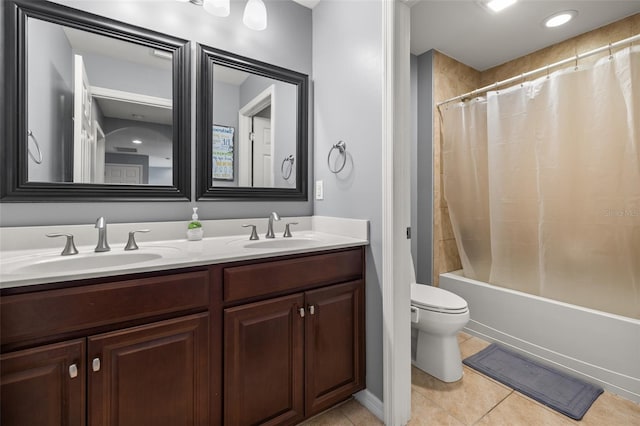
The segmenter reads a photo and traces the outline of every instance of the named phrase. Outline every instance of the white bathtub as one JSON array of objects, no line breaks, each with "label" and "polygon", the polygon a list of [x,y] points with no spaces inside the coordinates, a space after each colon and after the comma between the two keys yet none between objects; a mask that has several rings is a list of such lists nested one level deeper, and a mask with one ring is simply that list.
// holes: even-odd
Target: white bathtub
[{"label": "white bathtub", "polygon": [[440,286],[464,298],[469,304],[471,319],[464,331],[489,341],[498,342],[547,364],[553,365],[558,368],[633,401],[640,402],[640,320],[620,316],[551,300],[465,278],[461,271],[440,274]]}]

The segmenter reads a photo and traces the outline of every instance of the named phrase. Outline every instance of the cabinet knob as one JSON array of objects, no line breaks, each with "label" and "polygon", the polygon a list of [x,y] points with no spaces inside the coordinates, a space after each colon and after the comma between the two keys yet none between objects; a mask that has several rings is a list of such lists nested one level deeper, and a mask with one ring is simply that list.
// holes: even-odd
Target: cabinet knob
[{"label": "cabinet knob", "polygon": [[76,364],[71,364],[69,367],[69,375],[71,379],[76,378],[78,375],[78,369]]},{"label": "cabinet knob", "polygon": [[300,308],[298,309],[300,317],[303,317],[304,319],[305,314],[305,310],[304,308]]},{"label": "cabinet knob", "polygon": [[101,366],[100,359],[96,357],[96,358],[93,359],[92,364],[92,369],[94,372],[98,372],[99,371]]},{"label": "cabinet knob", "polygon": [[315,313],[315,309],[314,305],[310,305],[308,306],[309,312],[312,315],[316,314]]}]

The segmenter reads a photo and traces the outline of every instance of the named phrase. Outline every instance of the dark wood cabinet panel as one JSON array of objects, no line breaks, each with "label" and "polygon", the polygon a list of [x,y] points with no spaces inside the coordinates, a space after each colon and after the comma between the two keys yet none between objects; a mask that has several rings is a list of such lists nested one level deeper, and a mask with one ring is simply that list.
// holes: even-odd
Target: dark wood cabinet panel
[{"label": "dark wood cabinet panel", "polygon": [[302,294],[298,294],[226,309],[224,313],[224,348],[225,370],[224,381],[224,425],[255,425],[259,424],[276,425],[295,424],[304,418],[303,385],[303,339],[304,333],[303,320],[299,310],[305,308]]},{"label": "dark wood cabinet panel", "polygon": [[36,342],[41,339],[70,332],[88,330],[98,327],[157,316],[197,309],[207,309],[209,302],[208,271],[186,273],[170,274],[163,276],[120,281],[62,289],[7,296],[0,298],[0,336],[3,346],[16,342]]},{"label": "dark wood cabinet panel", "polygon": [[237,301],[272,294],[297,291],[315,286],[332,284],[363,278],[362,257],[362,250],[359,248],[350,250],[319,254],[291,259],[265,262],[241,266],[227,267],[224,271],[224,291],[223,296],[225,302]]},{"label": "dark wood cabinet panel", "polygon": [[[293,425],[345,399],[365,386],[364,306],[364,248],[358,247],[308,254],[239,262],[163,272],[77,281],[65,288],[64,283],[53,283],[51,287],[3,293],[0,302],[1,425],[173,426],[178,425]],[[68,366],[77,365],[77,376],[71,379]]]},{"label": "dark wood cabinet panel", "polygon": [[[76,426],[85,424],[85,384],[86,380],[85,349],[85,340],[83,339],[0,355],[1,376],[0,381],[1,404],[0,411],[0,423],[4,426],[23,426],[28,425],[49,426]],[[76,366],[76,376],[71,378],[70,371],[70,366]]]},{"label": "dark wood cabinet panel", "polygon": [[363,292],[364,284],[361,280],[306,292],[305,297],[308,315],[306,319],[305,342],[306,382],[305,414],[310,416],[324,410],[364,388],[364,354],[364,301]]},{"label": "dark wood cabinet panel", "polygon": [[209,322],[207,313],[202,313],[90,337],[88,341],[88,355],[89,421],[92,426],[129,426],[152,425],[156,426],[195,425],[209,425]]}]

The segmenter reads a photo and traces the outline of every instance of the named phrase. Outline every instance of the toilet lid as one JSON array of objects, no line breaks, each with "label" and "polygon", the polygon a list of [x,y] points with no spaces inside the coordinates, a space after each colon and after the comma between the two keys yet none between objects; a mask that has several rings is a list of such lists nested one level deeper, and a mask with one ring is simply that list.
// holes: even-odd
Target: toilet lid
[{"label": "toilet lid", "polygon": [[428,310],[447,313],[460,313],[465,312],[468,308],[467,302],[462,297],[443,289],[428,285],[413,283],[411,286],[411,293],[412,305]]}]

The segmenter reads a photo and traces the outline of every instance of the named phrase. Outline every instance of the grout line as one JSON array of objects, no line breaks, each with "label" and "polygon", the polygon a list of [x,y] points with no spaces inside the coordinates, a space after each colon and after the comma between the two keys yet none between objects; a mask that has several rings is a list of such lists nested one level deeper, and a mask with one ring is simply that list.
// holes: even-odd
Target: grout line
[{"label": "grout line", "polygon": [[516,391],[512,390],[505,396],[505,397],[498,402],[484,414],[475,422],[477,423],[479,422],[493,411],[500,405]]}]

